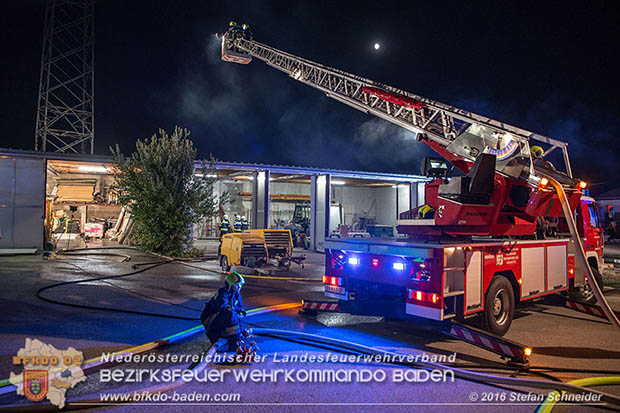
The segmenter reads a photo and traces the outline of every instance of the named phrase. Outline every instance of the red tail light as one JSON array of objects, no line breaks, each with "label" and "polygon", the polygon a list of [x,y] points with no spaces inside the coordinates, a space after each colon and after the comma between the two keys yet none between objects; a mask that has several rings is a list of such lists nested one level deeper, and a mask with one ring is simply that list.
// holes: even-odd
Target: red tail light
[{"label": "red tail light", "polygon": [[338,277],[331,277],[324,275],[322,280],[324,284],[329,284],[334,286],[338,286],[342,285],[342,279]]},{"label": "red tail light", "polygon": [[439,294],[435,293],[426,292],[417,290],[409,290],[409,298],[418,301],[424,302],[428,302],[434,304],[439,303],[441,298]]}]

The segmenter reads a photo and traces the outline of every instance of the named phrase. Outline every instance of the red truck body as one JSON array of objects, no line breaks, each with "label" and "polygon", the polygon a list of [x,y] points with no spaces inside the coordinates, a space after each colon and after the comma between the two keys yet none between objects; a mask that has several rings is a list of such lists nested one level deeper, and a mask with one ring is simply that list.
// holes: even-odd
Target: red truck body
[{"label": "red truck body", "polygon": [[[490,302],[487,298],[489,289],[495,277],[502,276],[510,282],[515,302],[525,301],[560,292],[584,284],[584,269],[575,267],[573,242],[568,234],[562,234],[561,219],[557,236],[545,239],[521,239],[473,238],[467,241],[418,241],[414,238],[372,239],[328,239],[325,243],[326,253],[324,285],[325,295],[339,300],[341,309],[351,313],[405,318],[412,316],[442,321],[453,317],[461,318],[485,311]],[[577,221],[588,259],[597,268],[602,261],[603,240],[596,202],[591,198],[582,196],[576,210]]]}]

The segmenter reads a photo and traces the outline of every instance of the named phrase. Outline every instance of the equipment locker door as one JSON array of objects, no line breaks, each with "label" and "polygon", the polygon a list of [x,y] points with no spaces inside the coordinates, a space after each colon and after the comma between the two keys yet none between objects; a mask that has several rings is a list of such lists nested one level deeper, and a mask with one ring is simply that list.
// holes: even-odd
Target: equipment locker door
[{"label": "equipment locker door", "polygon": [[521,288],[521,298],[532,296],[545,292],[545,272],[546,268],[545,257],[545,246],[539,247],[526,247],[521,249],[521,277],[522,281]]},{"label": "equipment locker door", "polygon": [[483,292],[482,294],[483,284],[483,270],[482,251],[476,250],[466,252],[465,290],[465,314],[478,310],[482,308]]},{"label": "equipment locker door", "polygon": [[567,245],[564,245],[547,246],[547,291],[550,291],[568,287],[567,249]]}]

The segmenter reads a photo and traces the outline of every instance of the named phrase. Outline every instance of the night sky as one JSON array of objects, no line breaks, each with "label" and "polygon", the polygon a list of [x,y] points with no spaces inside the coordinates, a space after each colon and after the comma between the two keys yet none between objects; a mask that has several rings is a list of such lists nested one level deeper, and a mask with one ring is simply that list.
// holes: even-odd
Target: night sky
[{"label": "night sky", "polygon": [[[419,173],[420,158],[432,153],[404,130],[332,100],[258,61],[246,66],[220,62],[216,32],[225,30],[229,20],[251,24],[256,40],[300,56],[568,142],[575,174],[594,183],[594,193],[617,186],[620,169],[620,101],[619,97],[620,3],[614,1],[596,2],[455,2],[391,1],[374,2],[160,1],[128,1],[106,0],[97,2],[95,18],[95,153],[108,154],[108,147],[118,142],[126,153],[133,151],[135,139],[151,136],[159,127],[170,129],[176,124],[190,129],[200,156],[212,155],[223,160],[407,173]],[[33,149],[45,0],[3,0],[0,6],[1,85],[0,147]],[[375,41],[382,45],[378,53],[372,49]]]}]

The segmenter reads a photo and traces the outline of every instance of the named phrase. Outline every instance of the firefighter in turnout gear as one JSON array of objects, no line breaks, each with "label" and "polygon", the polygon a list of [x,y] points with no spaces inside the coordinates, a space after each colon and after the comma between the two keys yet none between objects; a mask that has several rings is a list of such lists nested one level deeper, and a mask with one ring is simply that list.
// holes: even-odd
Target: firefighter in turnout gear
[{"label": "firefighter in turnout gear", "polygon": [[242,276],[236,272],[231,272],[226,275],[224,287],[220,288],[215,296],[205,304],[200,317],[201,321],[205,328],[206,334],[212,344],[224,337],[227,341],[228,347],[227,351],[236,351],[242,339],[243,327],[242,329],[240,318],[247,314],[243,307],[242,299],[240,291],[245,282]]},{"label": "firefighter in turnout gear", "polygon": [[242,220],[240,216],[236,214],[235,215],[234,227],[234,232],[241,232],[242,230]]},{"label": "firefighter in turnout gear", "polygon": [[231,231],[231,227],[229,219],[227,215],[224,215],[221,221],[219,226],[220,234],[220,238],[224,235],[230,233]]},{"label": "firefighter in turnout gear", "polygon": [[249,223],[246,216],[242,216],[241,219],[241,227],[242,231],[248,230],[249,228]]},{"label": "firefighter in turnout gear", "polygon": [[242,35],[243,31],[241,26],[238,25],[235,21],[231,20],[229,23],[229,29],[233,35],[233,38],[236,38]]},{"label": "firefighter in turnout gear", "polygon": [[423,219],[430,219],[434,218],[435,212],[435,211],[430,205],[426,204],[418,208],[418,218]]},{"label": "firefighter in turnout gear", "polygon": [[553,171],[557,170],[556,169],[553,164],[549,161],[545,160],[544,157],[545,153],[542,147],[535,145],[530,148],[530,151],[533,161],[535,167],[546,169]]},{"label": "firefighter in turnout gear", "polygon": [[248,24],[242,24],[242,32],[243,38],[245,38],[247,40],[253,40],[253,34]]}]

